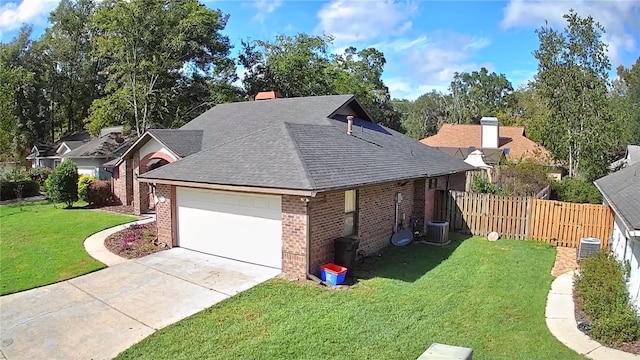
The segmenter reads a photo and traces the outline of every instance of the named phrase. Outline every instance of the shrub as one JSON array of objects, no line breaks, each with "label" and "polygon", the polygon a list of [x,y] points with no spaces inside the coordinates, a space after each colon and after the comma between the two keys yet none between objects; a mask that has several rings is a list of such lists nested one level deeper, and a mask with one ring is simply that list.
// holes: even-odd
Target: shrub
[{"label": "shrub", "polygon": [[500,166],[500,186],[505,194],[516,196],[534,196],[552,182],[547,173],[547,168],[543,165],[531,160],[524,160],[516,164],[511,164]]},{"label": "shrub", "polygon": [[30,180],[30,179],[27,172],[23,169],[13,169],[4,173],[1,178],[0,181],[5,182],[5,181],[12,182],[26,181]]},{"label": "shrub", "polygon": [[30,170],[28,174],[29,178],[33,181],[37,182],[40,186],[44,186],[46,182],[46,181],[51,174],[53,170],[47,167],[35,167]]},{"label": "shrub", "polygon": [[471,185],[471,191],[477,193],[484,193],[495,194],[499,193],[499,189],[487,179],[479,176],[474,176],[473,181]]},{"label": "shrub", "polygon": [[21,181],[2,181],[0,184],[0,200],[7,200],[14,199],[22,197],[28,197],[35,196],[39,195],[39,186],[36,182],[29,180],[23,180]]},{"label": "shrub", "polygon": [[113,195],[111,189],[111,185],[109,181],[94,181],[88,186],[87,191],[87,197],[89,204],[99,206],[107,205],[113,201]]},{"label": "shrub", "polygon": [[602,204],[602,196],[601,194],[593,183],[577,178],[568,178],[568,177],[559,182],[555,182],[553,188],[557,195],[558,200],[567,202],[578,203],[585,203]]},{"label": "shrub", "polygon": [[66,160],[61,163],[52,173],[47,182],[47,192],[50,199],[54,202],[66,203],[68,209],[74,202],[78,200],[78,176],[76,163]]},{"label": "shrub", "polygon": [[585,259],[581,264],[581,269],[575,280],[575,289],[578,295],[582,300],[582,308],[592,321],[593,327],[591,334],[596,340],[610,344],[619,344],[623,342],[637,340],[640,329],[636,311],[629,302],[628,291],[625,285],[628,274],[627,269],[611,255],[601,250],[596,256]]},{"label": "shrub", "polygon": [[88,175],[83,175],[79,177],[78,184],[78,198],[86,202],[90,202],[89,201],[87,194],[87,189],[90,184],[97,180],[98,179],[94,176]]}]

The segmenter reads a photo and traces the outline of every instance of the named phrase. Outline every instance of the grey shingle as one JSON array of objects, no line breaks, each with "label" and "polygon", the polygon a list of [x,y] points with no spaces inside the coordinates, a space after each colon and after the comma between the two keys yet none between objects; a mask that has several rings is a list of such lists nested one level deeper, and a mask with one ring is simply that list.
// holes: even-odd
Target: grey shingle
[{"label": "grey shingle", "polygon": [[[327,117],[354,98],[349,95],[269,100],[218,105],[183,127],[180,131],[202,129],[202,151],[183,159],[141,175],[142,178],[175,180],[221,184],[322,191],[406,179],[442,175],[472,169],[469,165],[434,148],[430,148],[411,138],[365,119],[355,119],[353,136],[346,133],[346,117],[341,115]],[[177,141],[184,141],[177,135]]]},{"label": "grey shingle", "polygon": [[640,230],[640,163],[636,163],[625,168],[597,180],[595,182],[616,211],[633,230]]},{"label": "grey shingle", "polygon": [[193,130],[171,129],[150,129],[148,132],[170,148],[174,152],[181,157],[186,157],[202,150],[202,146],[203,130]]},{"label": "grey shingle", "polygon": [[123,137],[119,134],[111,133],[92,140],[77,147],[62,157],[67,158],[112,158],[118,156],[123,152],[122,149],[126,149],[131,144],[130,140]]}]

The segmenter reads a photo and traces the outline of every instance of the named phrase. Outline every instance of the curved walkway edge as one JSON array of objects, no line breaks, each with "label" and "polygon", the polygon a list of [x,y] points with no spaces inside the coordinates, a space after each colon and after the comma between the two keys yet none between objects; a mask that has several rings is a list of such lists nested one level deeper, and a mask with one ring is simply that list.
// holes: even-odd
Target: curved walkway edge
[{"label": "curved walkway edge", "polygon": [[155,221],[155,216],[115,226],[101,231],[91,235],[84,242],[84,247],[88,254],[95,259],[103,263],[107,266],[113,266],[130,260],[117,255],[108,250],[104,245],[104,241],[108,236],[124,229],[133,224],[143,224]]},{"label": "curved walkway edge", "polygon": [[546,324],[552,334],[560,341],[568,347],[580,354],[584,355],[588,358],[598,360],[623,360],[640,359],[640,355],[632,354],[607,347],[591,339],[577,328],[574,311],[573,290],[573,278],[574,272],[570,271],[559,276],[553,281],[547,300],[545,315]]}]

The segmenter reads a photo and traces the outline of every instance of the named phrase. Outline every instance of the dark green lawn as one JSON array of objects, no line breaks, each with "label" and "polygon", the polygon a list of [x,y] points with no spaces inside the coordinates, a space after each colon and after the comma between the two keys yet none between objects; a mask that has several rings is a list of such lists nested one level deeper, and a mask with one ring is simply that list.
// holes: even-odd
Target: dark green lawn
[{"label": "dark green lawn", "polygon": [[0,295],[3,295],[57,282],[90,272],[104,267],[104,265],[90,257],[84,249],[83,242],[90,235],[103,229],[134,220],[133,217],[96,211],[80,209],[62,209],[60,205],[56,208],[51,204],[43,202],[20,205],[0,206]]},{"label": "dark green lawn", "polygon": [[555,339],[546,328],[544,317],[545,303],[552,279],[550,274],[556,251],[543,243],[504,240],[492,243],[479,238],[472,238],[443,249],[414,244],[404,248],[395,248],[359,272],[361,279],[357,285],[347,291],[331,291],[315,285],[272,280],[158,332],[121,354],[118,359],[405,359],[416,359],[433,341],[474,348],[474,359],[583,359]]}]

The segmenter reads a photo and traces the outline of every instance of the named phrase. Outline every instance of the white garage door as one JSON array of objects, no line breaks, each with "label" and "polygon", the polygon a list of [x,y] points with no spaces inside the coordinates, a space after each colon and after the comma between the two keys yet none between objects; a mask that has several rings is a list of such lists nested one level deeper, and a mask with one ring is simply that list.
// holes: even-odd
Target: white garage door
[{"label": "white garage door", "polygon": [[177,187],[176,191],[177,205],[178,245],[182,247],[214,255],[277,268],[281,268],[282,250],[281,197],[272,195],[259,195]]}]

